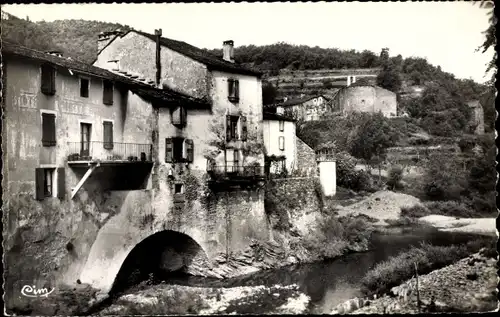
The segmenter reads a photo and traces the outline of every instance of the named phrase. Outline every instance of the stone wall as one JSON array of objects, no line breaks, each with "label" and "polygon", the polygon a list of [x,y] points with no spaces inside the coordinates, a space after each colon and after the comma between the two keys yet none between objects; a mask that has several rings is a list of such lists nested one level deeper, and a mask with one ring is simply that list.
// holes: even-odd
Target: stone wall
[{"label": "stone wall", "polygon": [[266,186],[265,202],[266,212],[269,215],[271,224],[275,229],[284,230],[294,228],[303,233],[308,231],[308,226],[315,221],[316,217],[323,208],[323,197],[318,177],[296,177],[294,178],[287,178],[270,180]]},{"label": "stone wall", "polygon": [[308,176],[313,176],[317,175],[317,168],[316,155],[314,150],[305,143],[298,137],[296,137],[297,150],[296,161],[296,168],[299,175]]}]

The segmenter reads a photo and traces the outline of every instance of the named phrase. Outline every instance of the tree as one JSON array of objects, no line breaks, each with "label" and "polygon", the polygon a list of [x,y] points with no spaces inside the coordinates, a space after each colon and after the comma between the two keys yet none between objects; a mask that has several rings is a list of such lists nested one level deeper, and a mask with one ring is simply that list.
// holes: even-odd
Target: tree
[{"label": "tree", "polygon": [[396,65],[392,61],[386,62],[381,71],[377,77],[377,85],[381,87],[391,91],[395,93],[398,93],[401,87],[402,83],[401,76],[400,78],[400,73]]},{"label": "tree", "polygon": [[277,95],[277,91],[275,87],[271,83],[267,82],[266,82],[262,84],[262,94],[263,104],[265,105],[269,105],[274,103]]},{"label": "tree", "polygon": [[362,159],[369,165],[379,165],[379,178],[380,176],[381,164],[385,157],[387,148],[393,146],[397,140],[397,135],[391,126],[389,120],[384,117],[381,113],[374,114],[365,116],[365,120],[360,127],[356,136],[352,143],[351,150],[351,154],[355,157]]}]

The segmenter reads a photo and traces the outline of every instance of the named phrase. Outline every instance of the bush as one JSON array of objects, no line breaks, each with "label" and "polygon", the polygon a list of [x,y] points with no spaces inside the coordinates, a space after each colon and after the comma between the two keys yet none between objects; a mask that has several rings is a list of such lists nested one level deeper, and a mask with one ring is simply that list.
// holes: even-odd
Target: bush
[{"label": "bush", "polygon": [[337,185],[342,187],[347,188],[358,191],[364,190],[365,191],[371,191],[373,188],[373,183],[371,175],[364,171],[358,171],[355,169],[356,163],[356,159],[348,153],[344,152],[336,153],[337,163]]},{"label": "bush", "polygon": [[401,166],[397,165],[392,167],[391,167],[388,173],[388,177],[387,184],[389,187],[393,189],[398,188],[401,186],[401,182],[403,177],[403,169]]},{"label": "bush", "polygon": [[430,210],[426,207],[422,205],[418,204],[411,207],[402,207],[401,210],[401,217],[418,218],[423,217],[428,215],[431,214]]},{"label": "bush", "polygon": [[467,182],[462,163],[458,157],[451,155],[437,153],[431,155],[429,159],[429,165],[424,176],[424,192],[427,197],[432,200],[458,200],[463,196],[467,196]]},{"label": "bush", "polygon": [[455,201],[439,201],[437,202],[426,202],[425,205],[431,214],[435,214],[439,215],[457,217],[464,217],[466,218],[475,217],[475,213],[473,209],[469,208],[466,204]]}]

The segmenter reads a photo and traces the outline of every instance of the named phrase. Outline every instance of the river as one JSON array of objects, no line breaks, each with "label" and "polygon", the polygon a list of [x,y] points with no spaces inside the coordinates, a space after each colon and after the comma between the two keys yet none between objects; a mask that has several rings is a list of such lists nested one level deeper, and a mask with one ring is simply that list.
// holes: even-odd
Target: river
[{"label": "river", "polygon": [[[224,280],[209,279],[183,275],[177,276],[171,276],[165,282],[169,284],[203,287],[225,288],[239,286],[255,286],[262,285],[267,286],[280,285],[284,286],[294,284],[298,285],[301,292],[309,296],[311,300],[307,312],[314,314],[330,313],[335,306],[347,300],[361,295],[360,287],[362,279],[366,273],[378,263],[411,247],[423,242],[444,246],[465,243],[477,237],[476,235],[460,233],[442,232],[432,229],[407,228],[388,233],[375,233],[372,237],[370,251],[359,253],[352,253],[333,260],[309,264],[300,264],[283,268],[263,271],[240,277]],[[273,297],[269,296],[266,300],[273,301]],[[259,303],[258,305],[269,304],[273,303]]]}]

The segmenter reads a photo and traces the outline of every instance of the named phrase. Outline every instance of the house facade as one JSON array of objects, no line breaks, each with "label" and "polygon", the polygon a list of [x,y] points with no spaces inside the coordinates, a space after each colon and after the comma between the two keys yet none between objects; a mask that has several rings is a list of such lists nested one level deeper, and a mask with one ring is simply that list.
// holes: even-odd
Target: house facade
[{"label": "house facade", "polygon": [[287,100],[280,104],[276,105],[277,113],[283,113],[289,116],[291,116],[297,120],[306,121],[310,121],[319,120],[322,115],[329,110],[328,98],[323,95],[318,95],[314,96],[307,96],[295,99]]},{"label": "house facade", "polygon": [[[158,106],[154,122],[153,158],[151,211],[153,215],[150,225],[152,229],[138,234],[133,237],[136,245],[150,235],[164,231],[183,233],[200,246],[201,254],[193,254],[189,260],[191,264],[186,271],[206,270],[210,265],[198,258],[212,259],[222,253],[226,254],[247,248],[253,239],[267,240],[269,235],[268,223],[264,210],[264,145],[262,121],[261,73],[238,66],[234,61],[233,41],[224,41],[224,58],[214,57],[197,48],[186,43],[162,37],[159,29],[155,35],[138,31],[114,32],[99,35],[99,53],[94,65],[120,74],[156,79],[157,87],[173,91],[203,101],[206,106],[171,105],[167,102]],[[99,246],[116,234],[116,227],[101,229],[102,236],[97,242],[81,278],[99,285],[109,285],[132,248],[117,248],[106,257],[102,257],[103,249]],[[94,268],[112,265],[106,276]]]},{"label": "house facade", "polygon": [[[4,42],[2,46],[3,64],[2,70],[4,127],[2,131],[3,149],[3,193],[4,247],[6,274],[6,289],[12,291],[22,281],[74,284],[78,280],[100,230],[117,214],[146,213],[150,200],[152,184],[151,177],[153,162],[152,150],[155,119],[153,105],[158,102],[190,102],[190,98],[181,96],[171,91],[154,89],[151,85],[61,56],[57,53],[45,53]],[[14,298],[6,296],[7,303]]]},{"label": "house facade", "polygon": [[332,107],[334,112],[341,112],[345,114],[352,112],[372,112],[370,113],[381,112],[386,117],[393,117],[397,116],[397,101],[396,94],[390,91],[380,87],[371,85],[358,85],[355,83],[338,91],[332,101]]},{"label": "house facade", "polygon": [[296,137],[296,129],[295,120],[282,115],[265,112],[264,115],[263,122],[264,142],[267,156],[273,160],[273,162],[269,161],[270,167],[270,173],[279,174],[290,172],[295,168],[297,152]]}]

